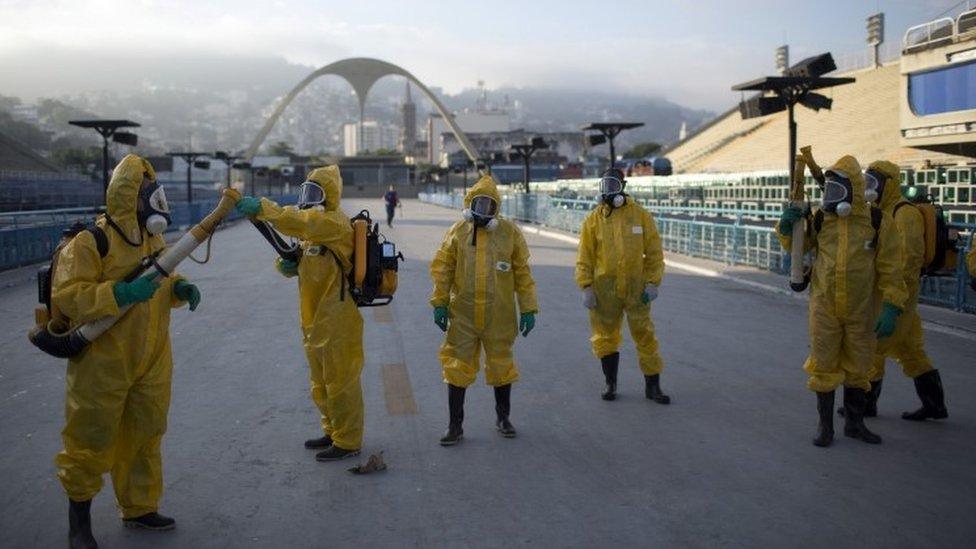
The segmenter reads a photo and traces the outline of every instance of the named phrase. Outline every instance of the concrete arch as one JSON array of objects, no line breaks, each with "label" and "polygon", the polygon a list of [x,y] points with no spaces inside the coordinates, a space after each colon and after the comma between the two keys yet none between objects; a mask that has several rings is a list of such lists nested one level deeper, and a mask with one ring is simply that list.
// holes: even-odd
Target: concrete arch
[{"label": "concrete arch", "polygon": [[447,124],[469,158],[477,164],[478,152],[472,145],[463,132],[457,125],[450,113],[440,101],[427,87],[408,71],[391,63],[371,58],[349,58],[332,63],[314,71],[295,86],[279,103],[244,153],[244,157],[249,160],[256,154],[258,149],[284,111],[297,95],[316,79],[326,75],[336,75],[342,77],[354,88],[359,104],[361,121],[363,116],[367,94],[376,81],[385,76],[392,75],[403,76],[420,90],[434,105]]}]

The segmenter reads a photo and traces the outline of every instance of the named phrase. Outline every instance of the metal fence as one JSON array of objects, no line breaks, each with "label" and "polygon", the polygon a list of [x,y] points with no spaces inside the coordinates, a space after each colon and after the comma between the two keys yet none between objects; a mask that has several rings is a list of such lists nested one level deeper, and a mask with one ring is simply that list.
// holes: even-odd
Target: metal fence
[{"label": "metal fence", "polygon": [[[721,262],[727,265],[745,265],[786,275],[790,269],[790,253],[782,248],[771,224],[755,221],[756,211],[741,210],[644,206],[654,214],[665,251]],[[511,219],[578,233],[583,221],[595,205],[595,201],[560,198],[542,194],[507,193],[502,195],[501,214]],[[920,301],[952,308],[956,310],[976,313],[976,293],[969,288],[964,255],[973,245],[973,234],[976,225],[953,225],[969,234],[962,237],[959,246],[960,259],[953,276],[923,277]],[[463,203],[463,193],[420,193],[420,200],[431,204],[460,209]]]},{"label": "metal fence", "polygon": [[[61,239],[63,230],[77,222],[83,223],[90,226],[101,208],[71,208],[63,209],[0,213],[0,271],[45,261],[50,258],[53,251]],[[212,210],[219,201],[215,198],[196,200],[191,204],[178,202],[170,204],[172,220],[168,233],[181,231],[198,222]],[[276,201],[281,204],[294,204],[298,198],[295,194],[275,197]],[[234,210],[225,221],[236,220],[241,216]]]}]

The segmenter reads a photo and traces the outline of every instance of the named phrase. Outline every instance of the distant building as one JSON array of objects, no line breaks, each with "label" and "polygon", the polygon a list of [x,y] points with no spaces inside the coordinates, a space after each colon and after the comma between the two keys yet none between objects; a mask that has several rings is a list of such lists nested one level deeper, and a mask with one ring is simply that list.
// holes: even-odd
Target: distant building
[{"label": "distant building", "polygon": [[406,94],[404,103],[401,106],[401,131],[400,138],[397,149],[407,155],[413,155],[416,149],[416,107],[411,98],[410,83],[406,82]]},{"label": "distant building", "polygon": [[[466,110],[453,115],[454,120],[461,130],[466,134],[502,132],[507,132],[511,131],[509,114],[503,110],[486,110],[470,111]],[[442,148],[442,135],[451,131],[445,120],[438,114],[432,114],[428,119],[427,125],[428,147],[427,161],[432,164],[439,164],[445,161],[446,155]]]},{"label": "distant building", "polygon": [[[469,140],[476,149],[484,154],[488,154],[493,152],[508,153],[514,144],[523,144],[535,137],[542,137],[550,148],[537,151],[532,158],[534,164],[558,164],[578,161],[584,154],[583,134],[579,132],[533,132],[520,129],[507,131],[483,132],[464,132]],[[451,157],[461,151],[461,147],[454,135],[448,131],[439,135],[440,148],[444,159]]]},{"label": "distant building", "polygon": [[348,157],[355,156],[365,153],[378,151],[382,149],[392,150],[397,147],[398,136],[399,132],[396,128],[388,125],[382,125],[374,120],[368,120],[361,123],[348,123],[343,126],[344,148],[344,154]]}]

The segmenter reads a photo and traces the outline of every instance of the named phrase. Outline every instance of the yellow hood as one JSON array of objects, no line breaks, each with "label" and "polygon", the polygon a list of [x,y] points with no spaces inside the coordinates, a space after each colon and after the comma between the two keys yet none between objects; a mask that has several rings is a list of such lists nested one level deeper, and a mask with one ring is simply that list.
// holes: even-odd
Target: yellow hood
[{"label": "yellow hood", "polygon": [[492,175],[484,175],[467,191],[463,202],[464,208],[470,208],[471,202],[475,196],[484,195],[493,198],[500,209],[501,205],[501,198],[497,188],[497,184]]},{"label": "yellow hood", "polygon": [[838,160],[829,168],[824,171],[836,171],[846,176],[851,181],[853,197],[852,204],[852,215],[869,215],[869,210],[866,202],[864,198],[865,182],[861,167],[856,158],[850,155],[845,155]]},{"label": "yellow hood", "polygon": [[139,228],[137,218],[138,196],[144,177],[155,181],[156,177],[155,172],[149,161],[135,154],[127,154],[114,169],[107,191],[106,206],[108,215],[126,232],[128,237],[134,240],[138,240]]},{"label": "yellow hood", "polygon": [[342,178],[338,166],[334,165],[330,165],[313,170],[308,176],[307,180],[317,183],[322,187],[325,194],[325,210],[330,211],[337,210],[340,204],[342,188]]},{"label": "yellow hood", "polygon": [[879,172],[886,177],[881,199],[879,203],[882,210],[889,211],[901,200],[900,183],[900,168],[890,161],[880,160],[871,163],[868,169]]}]

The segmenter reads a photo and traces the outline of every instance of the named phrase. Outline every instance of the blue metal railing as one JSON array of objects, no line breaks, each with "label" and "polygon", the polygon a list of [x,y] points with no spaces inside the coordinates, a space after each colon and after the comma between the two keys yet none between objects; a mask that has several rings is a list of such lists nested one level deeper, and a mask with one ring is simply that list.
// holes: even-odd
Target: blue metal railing
[{"label": "blue metal railing", "polygon": [[[0,213],[0,271],[44,261],[50,258],[51,254],[62,238],[62,231],[78,221],[90,226],[102,208],[69,208],[53,210],[38,210],[26,212],[10,212]],[[219,201],[215,198],[186,203],[171,203],[172,219],[168,232],[180,231],[198,222],[212,210]],[[272,197],[281,204],[294,204],[298,197],[294,195],[285,195]],[[234,210],[225,221],[231,221],[241,218]]]},{"label": "blue metal railing", "polygon": [[[746,265],[786,275],[790,269],[790,253],[781,247],[769,217],[774,215],[773,210],[759,211],[740,209],[645,205],[655,216],[664,249],[670,252],[717,261],[729,265]],[[577,233],[583,221],[596,204],[593,200],[561,198],[542,194],[525,194],[507,193],[502,196],[501,214],[508,218]],[[958,244],[959,259],[953,276],[923,277],[920,301],[947,307],[957,310],[976,313],[976,293],[969,289],[964,256],[973,245],[973,234],[976,230],[976,225],[955,224],[950,225],[965,233]],[[463,202],[463,193],[419,193],[420,200],[431,204],[460,209]]]}]

